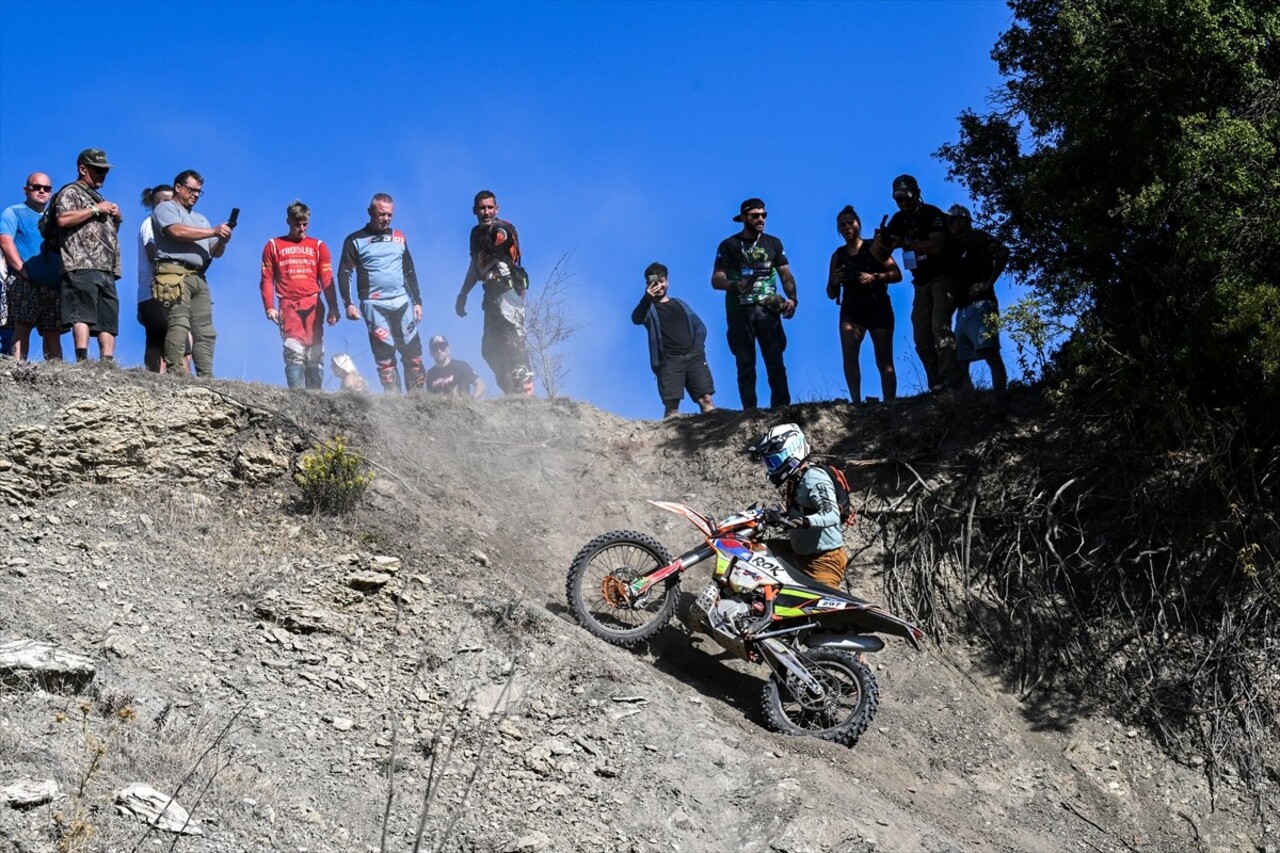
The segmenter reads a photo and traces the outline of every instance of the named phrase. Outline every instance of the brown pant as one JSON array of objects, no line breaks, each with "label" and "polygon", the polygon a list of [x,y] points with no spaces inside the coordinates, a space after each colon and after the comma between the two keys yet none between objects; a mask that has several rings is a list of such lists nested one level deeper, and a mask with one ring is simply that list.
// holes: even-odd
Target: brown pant
[{"label": "brown pant", "polygon": [[790,563],[821,583],[839,590],[849,562],[847,553],[843,547],[808,555],[802,555],[795,552],[786,539],[772,539],[767,543],[775,555]]}]

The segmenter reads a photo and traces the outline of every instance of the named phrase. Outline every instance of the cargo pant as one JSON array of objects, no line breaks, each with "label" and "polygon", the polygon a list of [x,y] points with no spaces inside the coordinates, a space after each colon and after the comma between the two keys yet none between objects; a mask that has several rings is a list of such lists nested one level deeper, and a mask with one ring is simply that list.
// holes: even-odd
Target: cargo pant
[{"label": "cargo pant", "polygon": [[957,281],[953,276],[943,275],[924,283],[915,283],[911,318],[915,349],[925,371],[929,389],[935,391],[945,388],[958,388],[960,383],[952,321],[956,299]]},{"label": "cargo pant", "polygon": [[203,274],[181,265],[161,261],[157,263],[152,289],[152,297],[169,306],[169,314],[164,346],[164,357],[168,372],[175,374],[185,373],[184,356],[190,335],[192,359],[196,375],[204,377],[213,377],[213,360],[217,333],[213,323],[211,291]]}]

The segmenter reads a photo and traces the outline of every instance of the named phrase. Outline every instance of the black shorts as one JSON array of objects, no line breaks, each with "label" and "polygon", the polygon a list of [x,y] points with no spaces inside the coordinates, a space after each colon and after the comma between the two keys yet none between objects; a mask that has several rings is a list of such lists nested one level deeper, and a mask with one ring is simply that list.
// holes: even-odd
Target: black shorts
[{"label": "black shorts", "polygon": [[703,397],[714,394],[714,387],[712,377],[706,361],[704,350],[700,349],[683,355],[666,356],[655,372],[660,398],[665,403],[682,400],[684,391],[688,391],[690,398],[696,401]]},{"label": "black shorts", "polygon": [[891,302],[887,293],[844,302],[840,308],[840,323],[848,322],[870,331],[886,330],[891,332],[894,328],[894,316]]},{"label": "black shorts", "polygon": [[118,335],[119,306],[114,277],[111,272],[96,270],[64,270],[61,280],[61,312],[62,330],[66,330],[76,323],[85,323],[89,325],[91,334],[103,334]]}]

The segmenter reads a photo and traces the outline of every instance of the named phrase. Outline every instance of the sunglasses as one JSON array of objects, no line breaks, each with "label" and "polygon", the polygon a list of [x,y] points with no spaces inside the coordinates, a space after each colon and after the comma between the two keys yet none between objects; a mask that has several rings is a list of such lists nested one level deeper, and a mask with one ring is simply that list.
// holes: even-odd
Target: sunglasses
[{"label": "sunglasses", "polygon": [[745,218],[750,219],[767,219],[767,212],[754,212],[745,214]]},{"label": "sunglasses", "polygon": [[448,349],[448,344],[434,344],[429,347],[430,351],[435,352],[442,351]]},{"label": "sunglasses", "polygon": [[34,192],[51,192],[53,186],[42,184],[31,184],[27,186],[27,190]]},{"label": "sunglasses", "polygon": [[203,189],[189,186],[187,185],[180,185],[176,188],[184,190],[194,196],[199,196],[203,194]]}]

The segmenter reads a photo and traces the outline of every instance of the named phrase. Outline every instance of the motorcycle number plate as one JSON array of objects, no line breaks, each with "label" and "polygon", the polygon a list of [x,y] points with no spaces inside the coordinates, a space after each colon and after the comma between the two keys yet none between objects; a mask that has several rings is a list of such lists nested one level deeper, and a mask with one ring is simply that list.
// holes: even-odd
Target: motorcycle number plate
[{"label": "motorcycle number plate", "polygon": [[846,603],[840,599],[826,598],[822,598],[817,603],[816,607],[823,609],[843,609]]}]

